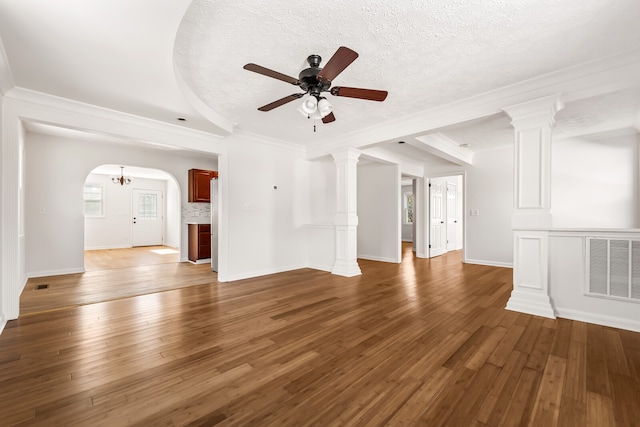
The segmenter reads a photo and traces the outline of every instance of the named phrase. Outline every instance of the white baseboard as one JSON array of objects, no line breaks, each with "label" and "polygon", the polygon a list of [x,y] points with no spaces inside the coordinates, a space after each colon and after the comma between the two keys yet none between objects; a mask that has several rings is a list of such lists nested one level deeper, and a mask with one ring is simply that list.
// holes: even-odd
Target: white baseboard
[{"label": "white baseboard", "polygon": [[39,271],[26,273],[28,278],[33,278],[49,276],[53,276],[71,274],[84,273],[86,269],[82,268],[72,268],[68,269],[53,270],[43,271]]},{"label": "white baseboard", "polygon": [[637,332],[640,332],[640,321],[636,320],[604,315],[596,314],[577,310],[554,307],[558,317],[595,324],[605,326]]},{"label": "white baseboard", "polygon": [[245,272],[234,274],[229,274],[224,282],[228,282],[242,280],[257,277],[289,271],[306,268],[306,265],[300,264],[301,265],[296,265],[284,267],[278,267],[271,269],[267,269],[250,272]]},{"label": "white baseboard", "polygon": [[468,259],[464,259],[463,261],[464,263],[482,265],[498,267],[513,268],[513,263],[507,263],[491,261],[480,260]]},{"label": "white baseboard", "polygon": [[395,263],[399,263],[402,261],[392,258],[375,256],[373,255],[359,254],[358,253],[357,258],[361,259],[365,259],[367,260],[383,262]]},{"label": "white baseboard", "polygon": [[0,334],[1,334],[5,327],[7,323],[7,321],[2,318],[1,320],[0,318]]},{"label": "white baseboard", "polygon": [[196,262],[187,259],[186,261],[193,264],[206,264],[206,263],[210,264],[211,262],[211,258],[208,258],[204,259],[199,259],[195,261]]},{"label": "white baseboard", "polygon": [[317,270],[331,272],[333,268],[333,265],[329,265],[313,264],[307,264],[307,268],[309,268]]},{"label": "white baseboard", "polygon": [[132,246],[128,245],[114,245],[112,246],[101,246],[89,247],[85,247],[84,250],[100,250],[119,249],[123,249],[132,248]]}]

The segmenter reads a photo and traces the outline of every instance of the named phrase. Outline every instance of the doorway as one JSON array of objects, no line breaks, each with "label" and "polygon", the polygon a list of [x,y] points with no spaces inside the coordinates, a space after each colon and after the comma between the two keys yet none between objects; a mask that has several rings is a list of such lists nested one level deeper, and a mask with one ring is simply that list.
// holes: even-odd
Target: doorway
[{"label": "doorway", "polygon": [[[85,181],[84,262],[86,271],[103,270],[170,263],[178,263],[180,259],[180,222],[181,214],[179,190],[174,178],[164,171],[130,166],[126,166],[121,170],[119,165],[103,165],[90,172]],[[131,180],[115,180],[119,175]]]},{"label": "doorway", "polygon": [[428,257],[436,257],[448,252],[463,249],[463,180],[463,175],[450,176],[431,178],[429,182],[429,253]]},{"label": "doorway", "polygon": [[164,223],[164,200],[162,190],[144,189],[136,189],[132,190],[132,226],[131,247],[163,245]]}]

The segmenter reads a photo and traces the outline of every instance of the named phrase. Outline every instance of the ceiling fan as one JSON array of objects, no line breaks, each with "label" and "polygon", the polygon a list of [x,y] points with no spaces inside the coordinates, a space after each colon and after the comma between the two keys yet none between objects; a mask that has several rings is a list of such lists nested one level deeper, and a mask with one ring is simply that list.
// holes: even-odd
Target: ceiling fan
[{"label": "ceiling fan", "polygon": [[309,94],[309,96],[303,103],[299,109],[304,115],[310,118],[321,118],[323,123],[329,123],[335,121],[335,117],[332,111],[332,107],[321,93],[328,92],[335,96],[355,98],[376,101],[385,101],[388,91],[339,86],[331,87],[332,81],[359,56],[356,52],[341,45],[324,67],[320,68],[321,59],[320,55],[311,55],[306,59],[310,67],[305,69],[300,72],[297,79],[253,63],[246,64],[243,68],[250,71],[283,81],[299,87],[303,92],[290,95],[258,108],[258,110],[266,112]]}]

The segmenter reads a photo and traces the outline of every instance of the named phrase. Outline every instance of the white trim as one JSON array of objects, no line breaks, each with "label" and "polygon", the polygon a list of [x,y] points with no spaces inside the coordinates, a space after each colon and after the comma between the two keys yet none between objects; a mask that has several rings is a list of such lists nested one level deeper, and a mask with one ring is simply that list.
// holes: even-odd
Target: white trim
[{"label": "white trim", "polygon": [[84,273],[86,269],[82,268],[70,268],[68,269],[52,270],[32,272],[28,273],[28,278],[36,278],[41,277],[52,276],[72,274]]},{"label": "white trim", "polygon": [[[234,274],[229,274],[224,282],[230,282],[247,279],[268,275],[274,274],[307,268],[306,264],[301,264],[299,265],[294,265],[286,267],[279,267],[249,272],[245,272]],[[224,281],[219,278],[218,281],[220,282]]]},{"label": "white trim", "polygon": [[7,323],[8,322],[1,317],[0,318],[0,334],[1,334],[6,326]]},{"label": "white trim", "polygon": [[347,134],[334,139],[309,146],[306,156],[309,160],[324,156],[340,148],[348,147],[357,148],[399,138],[404,138],[408,135],[423,135],[434,129],[474,119],[485,117],[502,112],[504,107],[555,94],[562,93],[565,103],[587,98],[638,85],[636,75],[640,75],[640,48],[576,65],[464,99],[379,124],[364,130]]},{"label": "white trim", "polygon": [[579,321],[605,326],[628,330],[638,332],[640,332],[640,321],[637,321],[619,317],[602,315],[586,312],[578,310],[566,309],[554,307],[558,317]]},{"label": "white trim", "polygon": [[467,259],[463,259],[463,263],[489,266],[496,267],[513,268],[513,263],[500,262],[483,260]]},{"label": "white trim", "polygon": [[86,247],[84,249],[85,251],[92,250],[100,250],[121,249],[128,249],[134,247],[130,245],[106,245],[108,246],[104,246]]},{"label": "white trim", "polygon": [[333,267],[333,265],[332,264],[328,265],[324,265],[312,263],[308,263],[307,266],[307,268],[309,268],[317,270],[325,271],[330,273],[332,271]]},{"label": "white trim", "polygon": [[540,292],[536,289],[529,289],[521,287],[514,288],[505,308],[508,310],[544,317],[551,318],[556,318],[555,312],[548,295]]},{"label": "white trim", "polygon": [[387,257],[383,257],[371,255],[362,254],[358,254],[357,257],[359,259],[363,259],[373,261],[383,262],[396,263],[396,264],[401,262],[393,258]]},{"label": "white trim", "polygon": [[187,150],[218,154],[226,152],[222,136],[130,114],[43,93],[17,87],[11,90],[6,96],[6,100],[12,102],[21,119],[97,133],[102,133],[130,138],[142,141],[149,141]]},{"label": "white trim", "polygon": [[243,139],[260,144],[265,144],[277,148],[288,150],[303,154],[306,153],[306,147],[302,145],[286,141],[276,139],[260,135],[245,131],[235,131],[234,136],[238,138]]}]

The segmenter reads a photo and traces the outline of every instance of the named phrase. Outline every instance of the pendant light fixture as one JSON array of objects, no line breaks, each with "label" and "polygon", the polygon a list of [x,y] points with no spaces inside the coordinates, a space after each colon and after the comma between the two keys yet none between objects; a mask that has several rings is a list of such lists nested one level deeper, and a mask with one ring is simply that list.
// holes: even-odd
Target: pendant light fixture
[{"label": "pendant light fixture", "polygon": [[126,184],[128,185],[132,182],[131,178],[127,177],[124,176],[123,172],[124,166],[120,166],[121,170],[121,174],[120,177],[112,177],[112,182],[115,184],[119,184],[122,186]]}]

